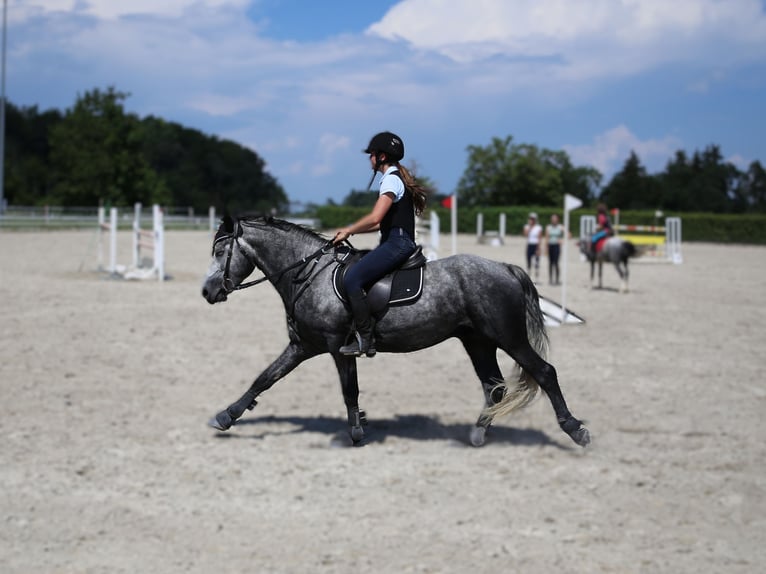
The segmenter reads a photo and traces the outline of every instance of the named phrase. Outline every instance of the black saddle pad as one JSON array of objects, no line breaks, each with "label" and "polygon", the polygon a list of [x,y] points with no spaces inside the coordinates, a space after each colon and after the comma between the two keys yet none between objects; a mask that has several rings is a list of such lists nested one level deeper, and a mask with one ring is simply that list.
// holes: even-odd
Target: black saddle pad
[{"label": "black saddle pad", "polygon": [[[413,303],[422,295],[424,280],[425,258],[420,249],[399,269],[383,277],[367,289],[367,302],[371,312],[376,315],[382,313],[389,306]],[[350,251],[333,270],[333,286],[337,297],[345,303],[347,302],[343,279],[345,272],[368,251]]]}]

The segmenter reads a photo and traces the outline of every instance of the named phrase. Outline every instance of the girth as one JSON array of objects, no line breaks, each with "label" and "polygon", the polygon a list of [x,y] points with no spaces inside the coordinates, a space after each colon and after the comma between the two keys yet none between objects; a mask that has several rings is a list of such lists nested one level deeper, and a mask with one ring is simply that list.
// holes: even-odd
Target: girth
[{"label": "girth", "polygon": [[[415,252],[396,270],[386,275],[366,289],[366,297],[371,313],[379,319],[385,313],[389,306],[401,305],[413,303],[422,295],[424,271],[427,260],[422,251],[422,246],[417,246]],[[343,302],[347,302],[343,278],[348,269],[361,259],[369,250],[360,251],[347,248],[345,254],[340,247],[336,254],[336,259],[340,261],[333,271],[333,287],[338,298]]]}]

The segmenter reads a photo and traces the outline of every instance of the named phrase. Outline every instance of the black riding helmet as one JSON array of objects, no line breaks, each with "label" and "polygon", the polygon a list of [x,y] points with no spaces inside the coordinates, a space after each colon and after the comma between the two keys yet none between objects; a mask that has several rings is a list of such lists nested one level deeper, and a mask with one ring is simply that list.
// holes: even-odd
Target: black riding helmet
[{"label": "black riding helmet", "polygon": [[401,161],[404,156],[404,145],[400,137],[390,132],[382,132],[377,134],[371,139],[369,145],[362,151],[367,154],[377,153],[385,153],[388,159],[392,164]]}]

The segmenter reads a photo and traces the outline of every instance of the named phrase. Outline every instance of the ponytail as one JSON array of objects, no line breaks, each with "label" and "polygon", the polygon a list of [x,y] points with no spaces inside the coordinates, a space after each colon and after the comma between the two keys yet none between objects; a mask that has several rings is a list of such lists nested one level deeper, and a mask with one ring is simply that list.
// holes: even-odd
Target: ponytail
[{"label": "ponytail", "polygon": [[415,178],[410,173],[405,167],[397,163],[397,167],[407,190],[411,191],[416,215],[420,216],[426,208],[427,197],[429,190],[416,182]]}]

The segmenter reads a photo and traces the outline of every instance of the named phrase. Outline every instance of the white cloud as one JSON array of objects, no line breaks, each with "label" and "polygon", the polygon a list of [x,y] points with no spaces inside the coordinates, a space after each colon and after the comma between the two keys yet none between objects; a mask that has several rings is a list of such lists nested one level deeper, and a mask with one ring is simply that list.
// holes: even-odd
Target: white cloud
[{"label": "white cloud", "polygon": [[[451,0],[446,10],[443,0],[402,0],[363,35],[350,33],[320,41],[277,41],[264,35],[259,23],[248,17],[247,8],[260,0],[24,0],[8,11],[17,21],[9,37],[9,90],[15,104],[64,107],[81,91],[111,85],[130,94],[127,109],[141,115],[152,114],[241,142],[268,159],[276,174],[306,189],[347,190],[368,178],[369,166],[360,161],[358,150],[374,132],[392,128],[413,144],[407,157],[434,167],[434,176],[448,191],[460,175],[467,143],[482,144],[505,134],[534,138],[536,121],[548,132],[546,147],[592,140],[590,144],[568,148],[579,164],[593,164],[606,174],[620,167],[632,148],[646,161],[665,161],[681,144],[661,129],[642,141],[624,126],[647,126],[630,116],[642,102],[641,89],[656,96],[646,105],[658,105],[668,77],[649,73],[669,63],[681,63],[683,85],[667,88],[671,105],[688,96],[698,105],[709,92],[718,98],[748,66],[759,72],[766,57],[766,27],[763,6],[754,0]],[[614,97],[607,124],[593,102],[607,92]],[[587,126],[618,125],[591,140]],[[549,133],[557,123],[580,134]],[[702,143],[719,138],[712,127]],[[737,146],[729,152],[758,156]],[[619,80],[632,78],[625,92]],[[685,118],[673,117],[674,125],[683,125]],[[757,119],[746,124],[755,132]]]},{"label": "white cloud", "polygon": [[596,135],[592,144],[578,145],[565,145],[564,149],[569,155],[574,165],[586,165],[593,166],[607,177],[620,169],[633,150],[639,158],[643,166],[652,172],[657,168],[662,168],[678,149],[683,147],[681,141],[672,135],[659,139],[641,140],[624,125],[619,125],[600,134]]},{"label": "white cloud", "polygon": [[763,60],[766,55],[766,17],[761,0],[576,0],[470,0],[451,2],[447,11],[440,0],[403,0],[389,11],[383,19],[368,28],[368,33],[389,39],[403,39],[419,50],[434,51],[460,62],[473,62],[493,56],[535,61],[545,74],[555,71],[564,79],[578,79],[635,73],[667,62],[683,62],[699,58],[702,52],[714,61],[724,62],[741,59]]},{"label": "white cloud", "polygon": [[317,176],[325,176],[334,172],[336,167],[335,162],[337,155],[344,152],[350,148],[350,139],[349,137],[333,133],[323,133],[320,137],[317,151],[318,159],[313,168],[312,173]]},{"label": "white cloud", "polygon": [[108,20],[131,15],[144,15],[166,17],[179,17],[192,8],[196,10],[208,8],[217,9],[230,7],[243,8],[250,4],[250,0],[109,0],[30,0],[19,6],[19,10],[13,9],[20,19],[30,16],[58,12],[74,12]]},{"label": "white cloud", "polygon": [[222,116],[235,115],[241,112],[254,109],[257,106],[251,98],[208,93],[201,93],[192,96],[185,101],[186,106],[192,109],[204,112],[212,116]]}]

